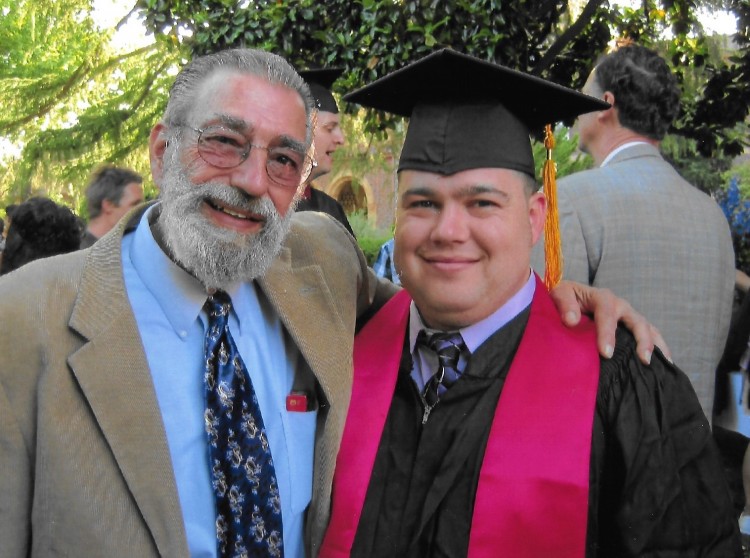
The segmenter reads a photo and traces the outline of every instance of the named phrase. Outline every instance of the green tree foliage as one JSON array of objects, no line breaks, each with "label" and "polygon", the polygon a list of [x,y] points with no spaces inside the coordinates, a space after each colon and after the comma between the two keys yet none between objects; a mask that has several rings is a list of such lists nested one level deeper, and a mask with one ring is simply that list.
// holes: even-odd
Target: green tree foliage
[{"label": "green tree foliage", "polygon": [[47,195],[72,207],[80,213],[82,208],[82,191],[93,168],[103,161],[128,166],[148,176],[147,139],[151,127],[162,112],[170,78],[169,71],[178,65],[181,48],[162,39],[151,45],[126,52],[114,52],[108,43],[113,30],[99,31],[91,18],[91,0],[33,0],[1,0],[0,51],[3,62],[0,66],[0,133],[6,154],[11,144],[22,150],[20,156],[0,158],[0,200],[5,204],[23,200],[33,193]]},{"label": "green tree foliage", "polygon": [[[694,142],[695,153],[705,157],[738,155],[744,148],[744,138],[734,127],[746,118],[750,101],[750,90],[745,86],[750,72],[750,0],[643,0],[637,9],[614,7],[604,0],[587,0],[574,13],[568,0],[375,0],[258,0],[252,1],[213,0],[138,0],[138,6],[145,11],[146,23],[155,33],[189,34],[187,41],[195,54],[232,46],[253,46],[280,53],[299,67],[344,66],[348,71],[338,85],[342,91],[351,90],[444,46],[527,71],[575,88],[581,87],[596,58],[614,38],[624,37],[655,48],[666,33],[673,37],[662,50],[683,82],[699,71],[702,83],[683,98],[682,112],[673,132]],[[738,17],[740,31],[735,39],[739,50],[732,58],[710,59],[698,12],[699,7],[729,7]],[[394,126],[391,116],[372,113],[366,120],[366,131],[377,133]]]},{"label": "green tree foliage", "polygon": [[[744,146],[745,130],[735,125],[747,117],[750,91],[745,85],[750,77],[750,0],[642,0],[636,9],[619,8],[603,0],[571,1],[557,0],[275,0],[133,0],[133,17],[141,17],[156,39],[152,45],[129,52],[113,52],[108,41],[113,30],[99,31],[91,20],[91,0],[0,0],[0,156],[0,203],[18,201],[33,193],[45,193],[80,210],[82,189],[91,170],[102,161],[131,166],[148,177],[147,144],[149,130],[162,112],[172,74],[189,56],[232,46],[250,46],[270,50],[285,56],[298,67],[345,66],[345,77],[336,84],[341,94],[444,46],[521,69],[579,89],[597,57],[615,37],[626,37],[662,50],[678,73],[684,88],[682,111],[673,131],[681,142],[674,158],[680,164],[697,157],[716,162],[738,154]],[[366,113],[364,120],[353,122],[357,133],[344,156],[363,166],[381,160],[384,152],[396,157],[404,123],[385,114]],[[698,7],[727,7],[737,15],[739,24],[733,54],[714,50],[701,31]],[[8,144],[24,149],[19,156],[8,157]],[[708,177],[714,169],[705,167],[699,172]],[[669,32],[671,40],[659,42]]]}]

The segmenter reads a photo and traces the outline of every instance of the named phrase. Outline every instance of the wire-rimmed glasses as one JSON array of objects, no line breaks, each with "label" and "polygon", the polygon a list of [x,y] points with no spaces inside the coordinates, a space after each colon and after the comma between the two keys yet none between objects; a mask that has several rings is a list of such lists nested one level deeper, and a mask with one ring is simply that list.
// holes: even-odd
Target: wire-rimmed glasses
[{"label": "wire-rimmed glasses", "polygon": [[184,126],[198,133],[197,148],[199,156],[208,164],[218,168],[227,169],[236,167],[243,163],[249,156],[251,149],[261,149],[267,151],[266,164],[266,169],[268,177],[277,184],[284,187],[296,188],[308,178],[314,166],[314,161],[308,154],[296,147],[287,145],[269,146],[253,145],[245,136],[234,130],[221,126],[210,126],[202,129],[189,126]]}]

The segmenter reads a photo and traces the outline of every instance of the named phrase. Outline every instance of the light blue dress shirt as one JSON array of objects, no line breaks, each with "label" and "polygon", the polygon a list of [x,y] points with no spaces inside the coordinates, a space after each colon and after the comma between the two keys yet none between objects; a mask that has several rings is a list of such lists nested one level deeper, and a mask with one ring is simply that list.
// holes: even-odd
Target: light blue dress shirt
[{"label": "light blue dress shirt", "polygon": [[[530,305],[534,295],[536,284],[535,274],[531,271],[529,278],[519,291],[498,309],[483,320],[459,330],[465,345],[468,350],[468,354],[464,351],[460,356],[457,368],[460,373],[465,370],[469,355],[477,350],[479,346],[493,334],[509,322]],[[424,329],[430,331],[424,324],[413,300],[410,307],[409,335],[410,349],[413,359],[413,367],[411,376],[420,392],[424,390],[424,386],[436,372],[438,368],[437,354],[425,347],[416,345],[417,337],[420,331]]]},{"label": "light blue dress shirt", "polygon": [[[215,529],[215,504],[210,478],[207,441],[203,421],[204,408],[203,351],[206,318],[202,308],[208,294],[198,281],[175,264],[163,253],[152,236],[148,221],[152,207],[144,215],[135,231],[123,238],[122,260],[126,290],[134,313],[152,377],[166,432],[190,550],[192,558],[217,556]],[[232,299],[234,311],[230,316],[230,330],[249,373],[259,402],[274,462],[281,499],[285,557],[304,557],[303,530],[304,512],[311,499],[316,412],[286,412],[286,396],[291,392],[294,380],[294,364],[298,358],[298,350],[285,331],[276,312],[254,283],[242,282],[225,289]]]}]

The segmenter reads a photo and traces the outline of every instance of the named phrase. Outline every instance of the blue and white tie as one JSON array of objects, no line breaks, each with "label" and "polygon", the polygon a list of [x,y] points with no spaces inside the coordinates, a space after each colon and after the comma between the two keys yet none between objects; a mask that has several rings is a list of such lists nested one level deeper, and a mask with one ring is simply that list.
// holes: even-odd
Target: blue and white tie
[{"label": "blue and white tie", "polygon": [[205,342],[205,392],[206,398],[205,427],[208,438],[212,481],[217,509],[216,528],[218,551],[221,558],[248,556],[283,557],[283,538],[281,505],[274,465],[261,414],[251,380],[228,328],[228,318],[231,308],[231,300],[226,293],[219,291],[208,298],[204,306],[208,316],[208,326]]}]

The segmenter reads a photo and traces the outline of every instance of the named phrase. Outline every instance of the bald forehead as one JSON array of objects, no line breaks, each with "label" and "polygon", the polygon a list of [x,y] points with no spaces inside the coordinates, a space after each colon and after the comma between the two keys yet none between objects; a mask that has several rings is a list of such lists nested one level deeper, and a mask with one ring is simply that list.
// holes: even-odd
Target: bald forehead
[{"label": "bald forehead", "polygon": [[218,68],[204,79],[198,90],[193,107],[200,117],[205,117],[208,111],[214,110],[214,107],[219,107],[229,102],[233,103],[239,100],[252,98],[259,89],[267,93],[272,99],[274,95],[293,96],[298,102],[300,111],[305,115],[305,103],[298,91],[280,82],[272,82],[265,76],[239,70],[226,68]]}]

